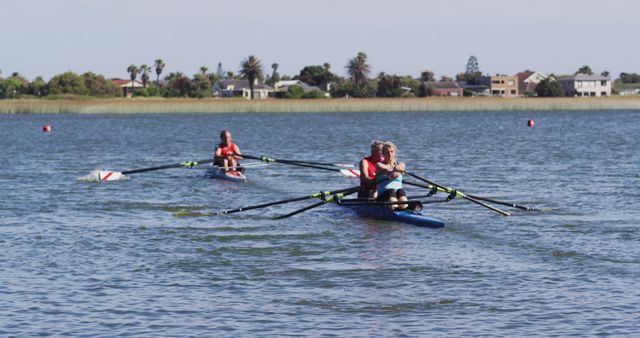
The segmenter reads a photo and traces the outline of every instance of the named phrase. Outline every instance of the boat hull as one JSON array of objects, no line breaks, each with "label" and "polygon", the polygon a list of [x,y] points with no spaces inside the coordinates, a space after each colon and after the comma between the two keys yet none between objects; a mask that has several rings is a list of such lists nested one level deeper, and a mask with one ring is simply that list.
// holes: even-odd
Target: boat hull
[{"label": "boat hull", "polygon": [[246,176],[242,172],[236,171],[232,171],[226,172],[222,169],[216,166],[212,166],[209,168],[207,168],[207,177],[225,180],[235,182],[246,182]]},{"label": "boat hull", "polygon": [[405,210],[401,211],[392,211],[385,206],[365,205],[349,205],[348,208],[352,209],[360,216],[373,218],[381,220],[395,221],[414,225],[423,227],[436,228],[441,228],[445,226],[444,221],[426,216],[423,212]]}]

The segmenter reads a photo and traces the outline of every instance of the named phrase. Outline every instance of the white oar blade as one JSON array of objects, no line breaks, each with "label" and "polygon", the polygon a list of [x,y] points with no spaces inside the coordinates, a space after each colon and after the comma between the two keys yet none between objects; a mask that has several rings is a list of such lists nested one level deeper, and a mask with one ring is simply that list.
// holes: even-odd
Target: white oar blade
[{"label": "white oar blade", "polygon": [[340,169],[340,173],[345,177],[352,178],[356,178],[360,177],[360,171],[356,169]]},{"label": "white oar blade", "polygon": [[100,181],[114,181],[128,179],[128,177],[124,175],[120,172],[100,170],[95,170],[83,177],[78,178],[83,181],[93,182]]},{"label": "white oar blade", "polygon": [[126,178],[127,177],[120,172],[110,171],[99,171],[98,176],[98,180],[101,181],[114,181],[121,180]]}]

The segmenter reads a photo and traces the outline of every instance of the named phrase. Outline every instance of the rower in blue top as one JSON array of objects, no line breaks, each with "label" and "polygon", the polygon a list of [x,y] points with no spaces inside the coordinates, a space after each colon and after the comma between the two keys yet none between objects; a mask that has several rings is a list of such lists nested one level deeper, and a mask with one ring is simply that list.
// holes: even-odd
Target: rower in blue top
[{"label": "rower in blue top", "polygon": [[[385,161],[376,163],[377,200],[380,201],[399,202],[397,201],[406,202],[408,201],[402,183],[402,174],[405,170],[405,164],[402,162],[396,162],[397,147],[391,142],[385,142],[382,149],[384,160]],[[403,204],[390,204],[389,206],[391,210],[403,210],[407,208],[409,204],[405,203]]]}]

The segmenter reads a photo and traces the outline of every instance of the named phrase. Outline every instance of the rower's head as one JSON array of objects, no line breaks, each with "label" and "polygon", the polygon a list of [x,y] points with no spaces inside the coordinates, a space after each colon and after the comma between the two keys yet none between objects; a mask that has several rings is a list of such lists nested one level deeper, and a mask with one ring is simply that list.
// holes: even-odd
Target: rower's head
[{"label": "rower's head", "polygon": [[385,142],[383,146],[382,151],[385,161],[385,162],[390,163],[394,161],[395,161],[396,156],[397,152],[397,147],[391,142]]},{"label": "rower's head", "polygon": [[371,156],[373,159],[377,159],[381,161],[383,157],[382,148],[383,150],[384,141],[375,140],[371,142]]},{"label": "rower's head", "polygon": [[228,130],[223,130],[220,134],[220,139],[222,143],[228,145],[232,143],[232,139],[231,134]]}]

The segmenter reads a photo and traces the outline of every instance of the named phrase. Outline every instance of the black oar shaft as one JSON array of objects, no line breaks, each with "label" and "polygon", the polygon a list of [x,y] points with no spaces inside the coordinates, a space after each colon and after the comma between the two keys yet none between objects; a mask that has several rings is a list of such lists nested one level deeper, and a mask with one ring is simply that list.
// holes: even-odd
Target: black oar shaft
[{"label": "black oar shaft", "polygon": [[331,168],[323,167],[318,165],[302,163],[303,162],[285,160],[279,159],[270,158],[265,156],[261,157],[243,154],[242,156],[249,159],[253,159],[262,161],[267,162],[274,162],[293,165],[298,166],[312,168],[337,172],[340,172],[340,169],[336,168]]},{"label": "black oar shaft", "polygon": [[215,161],[212,159],[205,159],[197,161],[189,162],[185,162],[167,165],[139,169],[124,171],[122,173],[123,175],[127,175],[131,174],[140,173],[159,170],[189,166],[193,166],[201,164],[209,163]]},{"label": "black oar shaft", "polygon": [[214,213],[211,215],[221,215],[256,209],[288,203],[300,201],[315,198],[321,198],[324,196],[329,196],[342,193],[352,193],[358,190],[359,186],[354,187],[342,189],[332,191],[313,193],[315,194],[300,197],[283,200],[272,202],[251,206],[239,208]]},{"label": "black oar shaft", "polygon": [[480,200],[492,203],[511,207],[523,210],[532,211],[538,211],[538,209],[533,208],[520,205],[509,202],[501,201],[485,197],[478,196],[469,194],[467,194],[467,196]]},{"label": "black oar shaft", "polygon": [[[498,213],[505,216],[510,216],[511,214],[507,212],[494,207],[479,200],[469,196],[460,192],[456,192],[456,195],[460,196],[465,199],[482,206]],[[448,192],[454,191],[450,188],[447,188],[441,185],[427,179],[414,174],[409,172],[404,172],[407,174],[417,179],[433,186],[439,189],[443,189]]]},{"label": "black oar shaft", "polygon": [[[511,202],[502,201],[480,196],[469,194],[464,194],[467,196],[475,199],[492,203],[511,207],[523,210],[532,211],[540,211],[540,209],[533,208],[516,204]],[[404,181],[403,183],[409,185],[423,188],[428,189],[433,189],[434,187],[438,189],[438,191],[449,193],[451,192],[450,189],[437,187],[433,185],[426,185],[418,183],[408,181]]]},{"label": "black oar shaft", "polygon": [[326,203],[328,203],[324,200],[321,201],[313,204],[298,210],[289,213],[284,215],[281,215],[274,218],[276,219],[282,219],[290,217],[298,214],[303,212],[320,206]]}]

